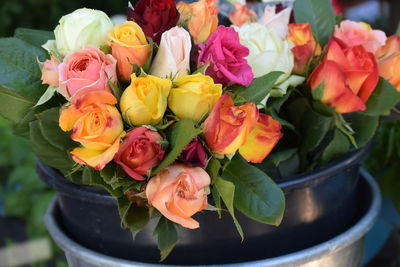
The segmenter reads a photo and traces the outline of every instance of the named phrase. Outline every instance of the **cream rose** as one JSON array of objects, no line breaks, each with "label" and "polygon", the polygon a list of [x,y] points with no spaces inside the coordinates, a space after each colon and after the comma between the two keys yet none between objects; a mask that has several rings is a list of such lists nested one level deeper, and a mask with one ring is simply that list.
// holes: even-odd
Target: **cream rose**
[{"label": "cream rose", "polygon": [[150,72],[153,75],[162,78],[168,77],[176,75],[179,76],[188,74],[189,68],[190,59],[191,43],[190,35],[185,29],[176,26],[162,34],[161,39],[160,46],[156,56],[153,61]]},{"label": "cream rose", "polygon": [[245,46],[250,50],[250,54],[246,58],[252,69],[255,78],[260,77],[273,71],[282,71],[284,74],[278,79],[277,83],[280,83],[288,78],[290,75],[294,66],[294,57],[291,49],[293,46],[290,42],[281,38],[273,31],[258,23],[251,23],[243,25],[242,27],[234,27],[239,34],[241,44]]}]

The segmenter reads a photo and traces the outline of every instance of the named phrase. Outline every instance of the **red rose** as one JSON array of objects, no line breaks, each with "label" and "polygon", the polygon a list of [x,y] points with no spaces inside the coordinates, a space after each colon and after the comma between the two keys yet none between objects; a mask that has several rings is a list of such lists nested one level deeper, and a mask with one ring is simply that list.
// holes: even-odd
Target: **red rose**
[{"label": "red rose", "polygon": [[177,9],[173,0],[141,0],[136,3],[134,10],[130,7],[128,10],[128,15],[127,19],[132,20],[138,24],[143,30],[146,36],[152,38],[158,45],[160,42],[162,33],[170,29],[176,25],[179,19],[179,13]]},{"label": "red rose", "polygon": [[198,137],[196,137],[187,145],[180,155],[178,159],[180,161],[188,164],[191,166],[205,167],[206,166],[207,156],[206,152],[201,142]]},{"label": "red rose", "polygon": [[114,158],[116,163],[120,165],[128,175],[137,180],[144,180],[143,175],[146,175],[148,171],[162,160],[164,155],[164,151],[161,145],[156,143],[163,140],[160,134],[145,127],[139,127],[128,132],[127,136],[122,143],[118,152]]}]

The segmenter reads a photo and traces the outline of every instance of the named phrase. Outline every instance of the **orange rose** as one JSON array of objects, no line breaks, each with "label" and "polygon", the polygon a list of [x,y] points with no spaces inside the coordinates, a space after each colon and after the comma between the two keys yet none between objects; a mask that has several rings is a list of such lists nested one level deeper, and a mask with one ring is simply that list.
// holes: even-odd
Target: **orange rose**
[{"label": "orange rose", "polygon": [[146,194],[149,204],[153,205],[158,211],[168,219],[181,225],[187,228],[194,229],[199,227],[199,223],[192,218],[191,216],[207,207],[207,194],[205,188],[210,185],[210,177],[206,171],[199,167],[192,167],[182,164],[173,164],[162,171],[151,179],[148,183],[146,189]]},{"label": "orange rose", "polygon": [[142,29],[135,23],[131,21],[127,21],[122,25],[117,25],[110,31],[109,35],[110,41],[111,39],[110,45],[112,49],[112,53],[113,57],[117,59],[117,68],[122,80],[125,82],[129,82],[132,71],[132,64],[135,64],[140,67],[145,64],[150,55],[150,47]]},{"label": "orange rose", "polygon": [[274,120],[271,116],[261,113],[256,124],[254,128],[250,133],[245,144],[239,148],[239,153],[248,161],[254,163],[261,163],[268,155],[278,142],[283,135],[280,131],[282,127],[278,121]]},{"label": "orange rose", "polygon": [[377,64],[373,54],[366,51],[364,47],[360,45],[351,47],[347,47],[344,43],[334,37],[328,45],[325,59],[315,68],[308,81],[311,88],[314,92],[314,97],[331,107],[335,107],[336,112],[341,113],[346,113],[358,111],[367,109],[365,105],[376,86],[379,78]]},{"label": "orange rose", "polygon": [[399,73],[400,67],[400,36],[395,35],[387,39],[386,44],[378,49],[376,56],[378,63],[379,74],[384,78],[390,82],[400,92],[400,71]]},{"label": "orange rose", "polygon": [[234,106],[234,102],[228,94],[224,94],[215,105],[205,123],[204,133],[207,145],[208,145],[212,152],[223,154],[230,154],[236,151],[240,147],[246,143],[249,134],[255,125],[259,116],[257,106],[253,103],[247,103],[241,106]]},{"label": "orange rose", "polygon": [[294,57],[294,64],[293,73],[295,74],[304,75],[308,65],[314,54],[315,55],[321,55],[321,48],[319,44],[315,40],[313,36],[310,24],[306,23],[302,23],[300,24],[289,24],[289,29],[287,37],[287,41],[288,40],[292,41],[295,46],[292,50]]},{"label": "orange rose", "polygon": [[236,9],[229,14],[229,19],[232,23],[234,25],[240,27],[244,24],[253,22],[257,21],[257,14],[253,10],[248,8],[247,6],[237,2],[234,2],[233,4],[235,8]]},{"label": "orange rose", "polygon": [[181,17],[181,22],[187,19],[187,23],[189,31],[194,40],[194,43],[197,44],[205,42],[212,33],[216,31],[218,24],[218,9],[216,0],[200,0],[191,4],[183,2],[178,2],[177,7]]},{"label": "orange rose", "polygon": [[114,106],[117,102],[114,96],[110,93],[106,91],[92,91],[77,100],[75,104],[71,105],[62,111],[59,120],[60,128],[64,131],[68,131],[73,130],[71,137],[74,141],[80,142],[83,147],[75,148],[71,153],[73,159],[76,163],[87,165],[98,170],[103,169],[105,165],[113,159],[119,148],[120,138],[123,134],[123,123],[119,111]]}]

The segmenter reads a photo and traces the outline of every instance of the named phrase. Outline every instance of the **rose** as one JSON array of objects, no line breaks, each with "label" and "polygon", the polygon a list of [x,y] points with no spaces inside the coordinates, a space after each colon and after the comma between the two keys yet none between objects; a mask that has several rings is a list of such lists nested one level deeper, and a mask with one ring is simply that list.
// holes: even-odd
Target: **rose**
[{"label": "rose", "polygon": [[176,25],[179,19],[179,13],[175,6],[174,0],[141,0],[136,3],[135,8],[130,7],[128,10],[128,15],[127,19],[136,22],[143,30],[146,36],[150,37],[159,45],[162,33],[170,29]]},{"label": "rose", "polygon": [[379,30],[373,30],[370,25],[362,22],[357,23],[357,22],[346,20],[340,23],[340,26],[335,28],[334,37],[335,37],[343,41],[347,46],[351,46],[362,45],[368,52],[375,53],[380,46],[384,45],[387,38],[384,32]]},{"label": "rose", "polygon": [[190,69],[190,53],[192,48],[190,35],[186,30],[180,27],[175,27],[167,31],[162,34],[160,46],[151,66],[150,73],[153,75],[164,78],[165,77],[184,75],[187,74]]},{"label": "rose", "polygon": [[206,142],[211,151],[220,154],[230,154],[235,152],[240,147],[246,143],[249,134],[253,129],[258,119],[259,114],[256,105],[253,103],[249,103],[239,106],[234,106],[234,102],[229,95],[225,93],[219,100],[212,110],[209,116],[205,122],[204,134]]},{"label": "rose", "polygon": [[58,67],[59,63],[58,60],[53,57],[51,57],[51,59],[44,62],[42,69],[42,77],[41,75],[42,84],[47,84],[50,86],[54,87],[58,87],[59,85],[59,78]]},{"label": "rose", "polygon": [[82,95],[90,91],[104,90],[110,92],[111,90],[108,83],[109,81],[113,82],[117,81],[116,66],[117,63],[115,59],[112,55],[105,55],[102,51],[97,48],[92,46],[89,46],[84,49],[73,53],[64,58],[64,61],[58,67],[60,82],[60,93],[69,100],[73,102]]},{"label": "rose", "polygon": [[232,84],[240,84],[245,86],[249,86],[253,79],[253,74],[250,66],[249,66],[245,57],[249,55],[249,49],[240,44],[238,33],[232,27],[219,26],[216,31],[208,38],[205,44],[199,44],[198,66],[209,64],[209,66],[206,71],[206,74],[212,77],[216,83],[220,83],[226,86]]},{"label": "rose", "polygon": [[178,158],[178,160],[184,163],[191,165],[191,166],[206,167],[207,155],[205,150],[201,142],[198,137],[196,137],[187,145]]},{"label": "rose", "polygon": [[399,73],[400,65],[400,36],[395,35],[388,38],[386,44],[378,49],[376,56],[378,63],[379,74],[384,78],[390,82],[394,86],[395,86],[398,91],[400,91],[400,71]]},{"label": "rose", "polygon": [[187,228],[194,229],[199,227],[199,223],[192,218],[191,216],[207,207],[207,194],[205,188],[210,185],[210,178],[207,172],[199,167],[190,167],[183,164],[173,164],[162,171],[151,179],[148,183],[146,189],[146,194],[149,204],[153,205],[160,213],[168,219]]},{"label": "rose", "polygon": [[215,84],[212,78],[203,74],[197,73],[198,74],[180,76],[174,81],[175,86],[171,91],[168,100],[168,106],[176,116],[177,116],[181,119],[185,118],[189,118],[195,121],[198,121],[206,115],[213,107],[222,93],[222,84]]},{"label": "rose", "polygon": [[294,64],[294,59],[291,51],[292,45],[287,41],[282,39],[271,30],[257,23],[249,23],[251,24],[246,24],[239,28],[238,27],[234,27],[239,34],[240,39],[240,43],[249,49],[250,53],[246,58],[252,69],[255,78],[260,77],[273,71],[282,71],[283,73],[276,83],[280,83],[289,77],[292,71]]},{"label": "rose", "polygon": [[230,13],[229,14],[229,19],[232,23],[234,25],[239,27],[243,25],[244,24],[254,22],[257,20],[257,14],[251,8],[250,10],[244,2],[244,4],[237,2],[233,3],[235,10]]},{"label": "rose", "polygon": [[217,0],[200,0],[191,4],[187,4],[184,2],[179,2],[177,5],[181,18],[181,21],[187,21],[187,25],[190,33],[194,40],[195,44],[203,43],[217,28],[218,24],[218,15]]},{"label": "rose", "polygon": [[268,156],[271,151],[275,146],[283,135],[280,131],[282,127],[278,121],[274,120],[271,116],[261,113],[260,112],[258,120],[254,128],[250,133],[245,144],[239,148],[239,153],[248,161],[254,163],[261,163]]},{"label": "rose", "polygon": [[294,64],[293,73],[301,75],[305,74],[308,65],[314,54],[315,55],[319,55],[321,52],[321,48],[315,40],[309,23],[303,23],[299,24],[289,24],[289,30],[286,39],[292,41],[295,46],[292,50],[294,57]]},{"label": "rose", "polygon": [[277,11],[277,6],[273,6],[267,5],[265,8],[263,17],[261,17],[258,21],[258,23],[266,27],[274,32],[283,39],[286,37],[288,30],[288,25],[290,20],[292,9],[290,8],[285,8],[281,10]]},{"label": "rose", "polygon": [[155,125],[161,121],[167,107],[167,98],[173,83],[169,79],[164,79],[149,75],[145,77],[138,77],[134,74],[131,75],[131,83],[128,88],[126,88],[121,97],[120,102],[120,107],[124,118],[129,124],[138,126],[147,124],[150,125]]},{"label": "rose", "polygon": [[121,166],[127,174],[136,180],[144,180],[146,178],[142,176],[147,174],[149,170],[161,161],[164,155],[164,150],[161,145],[157,143],[163,140],[160,134],[145,127],[139,127],[128,132],[119,149],[114,158],[115,162]]},{"label": "rose", "polygon": [[116,25],[109,33],[110,43],[112,50],[112,54],[117,60],[117,65],[118,71],[121,77],[122,81],[126,82],[130,82],[130,76],[132,72],[132,63],[140,67],[144,65],[149,57],[151,52],[150,47],[146,38],[140,26],[133,22],[129,21],[120,26]]},{"label": "rose", "polygon": [[347,47],[344,43],[334,37],[328,45],[326,55],[324,59],[315,69],[309,78],[308,82],[313,93],[314,98],[321,101],[327,105],[335,108],[336,112],[341,113],[348,113],[366,109],[365,104],[376,87],[379,78],[377,65],[374,55],[368,52],[360,45],[351,47]]},{"label": "rose", "polygon": [[107,32],[114,26],[108,16],[102,11],[84,8],[81,8],[61,18],[58,25],[54,30],[56,47],[58,52],[63,56],[81,49],[88,45],[92,45],[98,47],[101,45],[106,43]]},{"label": "rose", "polygon": [[106,164],[112,160],[119,147],[120,139],[123,134],[123,123],[118,109],[113,106],[118,102],[113,95],[106,91],[93,91],[84,95],[73,104],[62,110],[59,120],[60,128],[64,131],[68,131],[72,130],[71,138],[75,141],[81,143],[82,147],[75,148],[71,153],[73,159],[76,163],[87,165],[98,170],[103,169]]}]

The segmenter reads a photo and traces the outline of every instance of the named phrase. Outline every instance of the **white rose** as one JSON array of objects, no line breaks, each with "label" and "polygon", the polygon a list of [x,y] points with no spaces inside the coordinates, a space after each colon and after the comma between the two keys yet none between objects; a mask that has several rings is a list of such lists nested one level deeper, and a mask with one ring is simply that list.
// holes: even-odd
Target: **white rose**
[{"label": "white rose", "polygon": [[93,45],[97,47],[106,43],[108,31],[113,28],[113,24],[108,16],[102,11],[84,8],[80,8],[69,14],[64,16],[60,19],[59,24],[54,30],[56,47],[60,55],[64,56],[72,52],[82,49],[88,45]]},{"label": "white rose", "polygon": [[290,19],[290,17],[292,10],[291,8],[286,8],[280,12],[276,14],[276,6],[266,6],[264,10],[264,16],[259,19],[258,23],[259,23],[275,32],[277,34],[282,38],[285,39],[288,32],[288,26]]},{"label": "white rose", "polygon": [[250,53],[248,57],[246,57],[248,63],[251,67],[255,78],[260,77],[273,71],[282,71],[283,73],[276,83],[279,83],[287,79],[290,75],[294,66],[294,58],[291,49],[294,45],[292,43],[281,38],[277,34],[271,30],[258,23],[248,23],[239,28],[235,27],[236,31],[239,33],[240,43],[249,49]]},{"label": "white rose", "polygon": [[187,75],[189,71],[191,44],[190,34],[184,29],[180,27],[176,26],[167,31],[162,34],[159,48],[157,53],[154,59],[150,70],[150,74],[159,77],[163,78],[173,76]]}]

